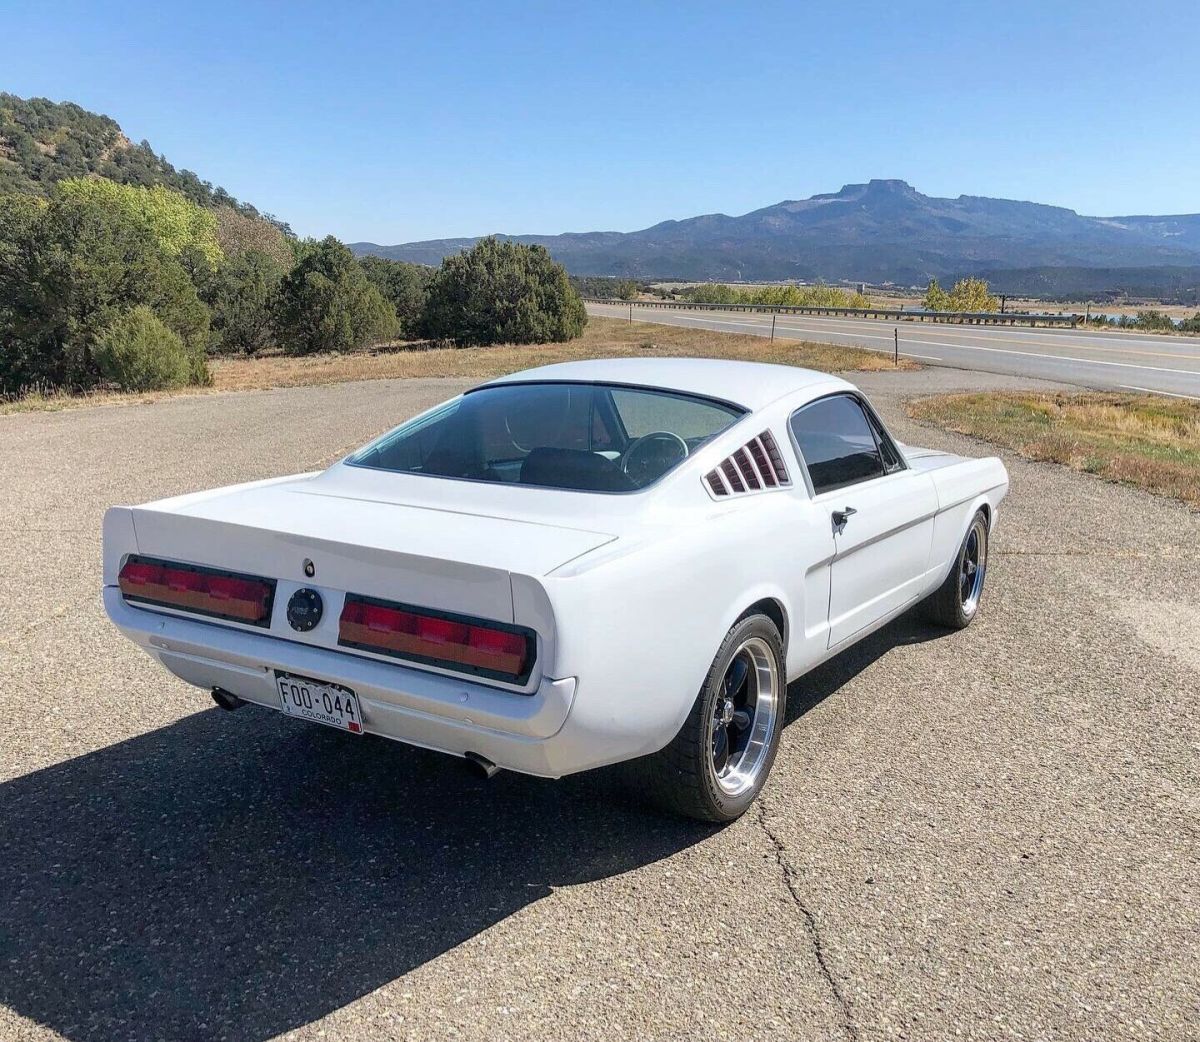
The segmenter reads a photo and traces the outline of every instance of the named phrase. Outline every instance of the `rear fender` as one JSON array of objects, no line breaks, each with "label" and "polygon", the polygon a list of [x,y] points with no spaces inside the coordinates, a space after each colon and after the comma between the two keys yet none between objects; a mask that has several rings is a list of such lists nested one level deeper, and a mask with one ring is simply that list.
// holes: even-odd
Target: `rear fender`
[{"label": "rear fender", "polygon": [[612,760],[653,753],[671,741],[689,714],[723,638],[752,604],[768,598],[780,605],[787,629],[802,625],[803,608],[792,604],[782,584],[768,579],[747,583],[747,576],[771,576],[780,570],[780,552],[763,527],[757,538],[746,536],[746,514],[728,528],[710,517],[700,532],[692,530],[644,547],[641,552],[610,559],[596,569],[543,579],[557,621],[555,656],[546,667],[554,677],[578,676],[579,687],[569,726],[578,740],[613,746]]},{"label": "rear fender", "polygon": [[105,586],[116,586],[121,566],[127,555],[138,553],[138,548],[132,510],[127,507],[120,506],[109,508],[104,515],[102,529],[103,563],[103,582]]},{"label": "rear fender", "polygon": [[938,492],[940,507],[935,523],[931,562],[935,588],[944,580],[952,565],[976,512],[986,507],[990,524],[994,527],[999,505],[1008,490],[1008,474],[1002,463],[997,457],[966,461],[931,473]]}]

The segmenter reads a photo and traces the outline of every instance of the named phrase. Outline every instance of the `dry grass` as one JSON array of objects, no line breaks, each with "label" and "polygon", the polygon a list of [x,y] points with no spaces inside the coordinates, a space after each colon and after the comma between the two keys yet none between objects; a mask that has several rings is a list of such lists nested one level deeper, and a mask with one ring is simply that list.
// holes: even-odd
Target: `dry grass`
[{"label": "dry grass", "polygon": [[1158,396],[1106,393],[1054,394],[999,393],[956,395],[920,399],[908,404],[911,417],[1005,446],[1030,459],[1060,463],[1117,482],[1131,484],[1200,507],[1200,403]]},{"label": "dry grass", "polygon": [[[301,357],[270,355],[253,358],[216,359],[211,363],[213,387],[147,394],[33,395],[0,404],[0,412],[57,410],[75,405],[104,405],[157,400],[171,395],[253,390],[379,379],[455,377],[485,379],[544,364],[597,357],[671,356],[720,358],[779,363],[829,371],[871,371],[895,369],[889,355],[854,348],[806,342],[770,341],[754,336],[640,323],[631,324],[592,316],[582,338],[565,343],[525,346],[505,345],[483,348],[416,348],[402,345],[350,354],[324,354]],[[920,368],[915,363],[901,358],[899,369]]]}]

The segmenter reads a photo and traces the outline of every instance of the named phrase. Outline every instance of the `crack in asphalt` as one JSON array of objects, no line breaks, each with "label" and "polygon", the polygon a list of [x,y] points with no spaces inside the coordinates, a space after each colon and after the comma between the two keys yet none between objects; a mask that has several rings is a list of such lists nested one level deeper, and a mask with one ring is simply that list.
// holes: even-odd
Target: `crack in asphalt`
[{"label": "crack in asphalt", "polygon": [[767,823],[765,801],[760,794],[757,804],[757,818],[760,828],[772,846],[782,877],[793,903],[800,914],[810,938],[816,963],[821,974],[827,984],[841,1015],[843,1031],[852,1042],[858,1042],[859,1036],[848,1001],[832,972],[826,957],[825,948],[815,916],[801,895],[797,883],[797,872],[787,859],[784,844]]}]

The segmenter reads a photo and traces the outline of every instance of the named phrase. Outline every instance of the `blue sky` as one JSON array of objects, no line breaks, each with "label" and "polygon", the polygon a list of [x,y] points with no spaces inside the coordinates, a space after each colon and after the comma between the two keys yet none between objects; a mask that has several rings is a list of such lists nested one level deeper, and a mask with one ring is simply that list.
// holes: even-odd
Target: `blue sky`
[{"label": "blue sky", "polygon": [[735,213],[877,177],[903,178],[930,195],[978,194],[1037,200],[1098,214],[1200,212],[1200,4],[1193,0],[1143,4],[1094,2],[907,4],[643,3],[248,3],[214,0],[204,5],[0,2],[0,90],[75,102],[114,117],[136,141],[145,138],[172,161],[289,220],[299,233],[387,243],[495,231],[633,230],[663,219],[716,211]]}]

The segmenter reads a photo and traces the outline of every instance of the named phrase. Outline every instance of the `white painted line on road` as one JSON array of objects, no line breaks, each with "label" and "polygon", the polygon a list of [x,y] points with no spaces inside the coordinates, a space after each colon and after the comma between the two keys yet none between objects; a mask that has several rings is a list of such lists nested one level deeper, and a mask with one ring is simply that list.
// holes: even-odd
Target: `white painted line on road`
[{"label": "white painted line on road", "polygon": [[1145,371],[1179,374],[1196,377],[1200,375],[1200,371],[1140,365],[1079,357],[1037,353],[931,341],[923,343],[960,350],[996,353],[1064,362],[1074,362],[1087,365],[1128,368]]},{"label": "white painted line on road", "polygon": [[1143,392],[1196,401],[1200,401],[1200,397],[1179,393],[1158,390],[1130,385],[1118,385],[1125,389],[1130,389]]},{"label": "white painted line on road", "polygon": [[[1104,346],[1088,343],[1074,344],[1087,350],[1131,356],[1166,358],[1187,361],[1200,360],[1200,356],[1179,352],[1157,352],[1145,351],[1118,346]],[[783,327],[801,329],[808,333],[822,333],[828,335],[859,336],[866,338],[891,341],[892,336],[861,333],[852,329],[838,330],[824,326],[814,327]],[[982,340],[994,342],[1013,342],[1008,335],[1001,337],[972,331],[955,329],[955,336],[965,340]],[[922,339],[927,335],[936,335],[936,330],[928,327],[918,327],[905,330],[909,342],[920,344],[938,344],[938,341]],[[1049,341],[1041,341],[1021,345],[1050,348],[1073,346],[1067,343],[1059,344]],[[955,345],[969,350],[972,345],[959,342]],[[1013,332],[1026,333],[1031,331],[1006,330],[1006,335]],[[874,324],[867,328],[879,328]],[[1182,347],[1191,347],[1183,343]],[[1064,340],[1068,339],[1064,333]]]},{"label": "white painted line on road", "polygon": [[925,360],[944,361],[940,357],[913,353],[911,352],[901,351],[900,354],[907,357],[919,358]]},{"label": "white painted line on road", "polygon": [[[1087,350],[1136,356],[1170,358],[1184,360],[1200,360],[1200,355],[1186,353],[1195,345],[1182,338],[1147,340],[1145,346],[1169,346],[1182,349],[1168,352],[1146,351],[1119,345],[1115,341],[1135,334],[1120,333],[1098,334],[1061,330],[1054,333],[1066,342],[1073,342]],[[811,319],[828,325],[787,328],[812,334],[846,336],[891,341],[893,336],[862,332],[862,328],[879,329],[883,324],[880,320],[846,319]],[[1006,336],[1000,337],[980,331],[977,326],[956,327],[955,335],[965,340],[980,340],[1009,342],[1014,338],[1022,339],[1045,334],[1045,330],[1002,327]],[[919,339],[924,335],[936,334],[937,324],[929,325],[901,321],[899,325],[914,343],[938,343]],[[712,321],[752,329],[765,328],[766,320],[734,322],[716,318],[692,317],[668,310],[659,312],[694,322]],[[1044,340],[1031,342],[1027,346],[1053,348],[1070,345]],[[840,329],[828,328],[835,324],[844,327]],[[1151,338],[1154,334],[1140,334]],[[1102,345],[1095,341],[1107,341]]]},{"label": "white painted line on road", "polygon": [[[922,346],[938,346],[954,350],[986,352],[1041,359],[1054,362],[1072,362],[1086,365],[1125,368],[1150,372],[1158,372],[1200,377],[1200,371],[1115,362],[1099,359],[992,348],[966,344],[922,340]],[[893,337],[849,332],[842,333],[830,330],[790,326],[778,326],[776,335],[789,332],[892,341]],[[762,330],[764,327],[755,324],[711,318],[696,319],[675,314],[674,318],[687,322],[707,322],[715,324]]]}]

